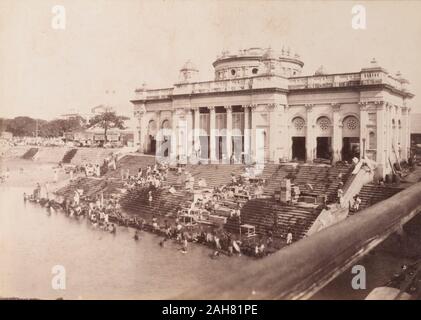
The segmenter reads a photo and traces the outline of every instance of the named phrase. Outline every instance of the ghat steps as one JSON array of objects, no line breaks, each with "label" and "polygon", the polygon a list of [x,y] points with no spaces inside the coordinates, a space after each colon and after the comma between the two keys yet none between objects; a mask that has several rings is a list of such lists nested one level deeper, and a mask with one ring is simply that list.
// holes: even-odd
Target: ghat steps
[{"label": "ghat steps", "polygon": [[39,149],[37,148],[30,148],[29,150],[25,152],[22,156],[23,159],[32,160],[35,155],[36,155]]},{"label": "ghat steps", "polygon": [[[273,199],[255,199],[247,202],[242,209],[240,219],[241,224],[248,224],[256,226],[256,233],[262,236],[266,236],[271,231],[275,237],[280,237],[285,238],[289,230],[293,235],[294,241],[303,238],[322,210],[318,208],[304,207],[283,204]],[[234,232],[236,228],[238,234],[239,226],[240,225],[233,223],[232,219],[231,218],[226,227],[229,231]]]},{"label": "ghat steps", "polygon": [[62,162],[66,164],[71,163],[71,161],[77,153],[78,149],[74,148],[67,151],[64,155],[62,159]]},{"label": "ghat steps", "polygon": [[363,186],[359,193],[359,197],[361,198],[361,202],[359,210],[362,210],[368,207],[386,199],[390,197],[403,190],[404,189],[399,187],[386,185],[384,186],[377,185],[373,183],[370,183]]}]

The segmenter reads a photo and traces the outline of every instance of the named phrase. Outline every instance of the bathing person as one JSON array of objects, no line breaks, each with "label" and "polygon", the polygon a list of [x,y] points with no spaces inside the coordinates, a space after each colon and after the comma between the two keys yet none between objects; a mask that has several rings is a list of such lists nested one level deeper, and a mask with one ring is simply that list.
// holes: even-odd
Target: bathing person
[{"label": "bathing person", "polygon": [[286,241],[287,245],[293,244],[292,243],[292,239],[293,237],[291,232],[288,232],[287,237],[287,243]]}]

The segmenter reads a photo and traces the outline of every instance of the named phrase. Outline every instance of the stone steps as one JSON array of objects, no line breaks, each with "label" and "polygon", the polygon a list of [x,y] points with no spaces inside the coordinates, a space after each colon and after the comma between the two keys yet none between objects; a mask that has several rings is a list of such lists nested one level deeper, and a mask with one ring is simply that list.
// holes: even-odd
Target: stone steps
[{"label": "stone steps", "polygon": [[69,162],[70,164],[72,160],[76,154],[78,150],[79,149],[72,149],[68,150],[65,154],[62,159],[62,162],[68,164]]},{"label": "stone steps", "polygon": [[39,149],[37,148],[30,148],[29,150],[25,152],[22,156],[23,159],[32,160],[35,155],[36,155]]},{"label": "stone steps", "polygon": [[[276,236],[285,238],[289,230],[293,235],[294,241],[303,238],[318,216],[321,211],[320,209],[294,206],[292,205],[286,205],[276,201],[273,199],[255,199],[247,202],[241,210],[241,224],[250,224],[256,226],[256,233],[262,236],[266,236],[270,230]],[[236,227],[231,220],[227,228],[236,229]]]}]

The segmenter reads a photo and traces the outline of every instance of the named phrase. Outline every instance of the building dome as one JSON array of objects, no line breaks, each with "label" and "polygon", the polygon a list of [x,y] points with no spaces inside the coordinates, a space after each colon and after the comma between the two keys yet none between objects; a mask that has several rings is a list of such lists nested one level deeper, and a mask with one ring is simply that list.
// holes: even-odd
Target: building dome
[{"label": "building dome", "polygon": [[271,60],[278,59],[279,57],[273,49],[269,47],[262,56],[262,60]]},{"label": "building dome", "polygon": [[274,50],[271,47],[267,48],[258,48],[254,47],[240,50],[236,54],[232,53],[229,54],[225,52],[217,57],[213,64],[215,71],[215,80],[225,80],[239,78],[245,78],[263,75],[270,75],[287,77],[300,75],[304,63],[300,60],[298,55],[294,55],[290,49],[283,49],[282,52]]}]

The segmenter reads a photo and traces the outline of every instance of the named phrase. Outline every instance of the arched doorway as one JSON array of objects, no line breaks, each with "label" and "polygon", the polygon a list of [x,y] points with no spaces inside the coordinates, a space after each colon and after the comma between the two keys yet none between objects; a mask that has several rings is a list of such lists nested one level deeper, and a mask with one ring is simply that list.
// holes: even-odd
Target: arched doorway
[{"label": "arched doorway", "polygon": [[161,129],[162,135],[161,134],[162,139],[161,144],[162,145],[158,146],[160,148],[160,152],[164,157],[168,157],[170,155],[171,151],[171,129],[169,119],[168,121],[167,119],[163,121],[161,125]]},{"label": "arched doorway", "polygon": [[157,128],[155,120],[150,120],[148,124],[148,131],[147,152],[149,154],[155,154],[156,152],[156,134]]},{"label": "arched doorway", "polygon": [[296,117],[292,119],[292,130],[291,134],[292,144],[292,160],[301,161],[306,161],[306,148],[305,125],[305,120],[301,117]]},{"label": "arched doorway", "polygon": [[343,119],[342,134],[342,140],[343,138],[342,145],[341,156],[343,161],[350,162],[354,157],[359,158],[360,156],[360,126],[358,118],[354,116],[348,116]]},{"label": "arched doorway", "polygon": [[329,159],[333,156],[332,151],[332,127],[331,122],[329,118],[325,116],[322,116],[317,119],[316,124],[316,158],[325,159]]}]

